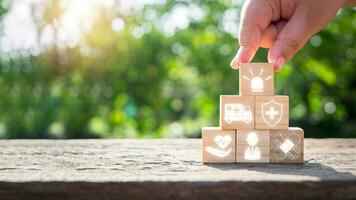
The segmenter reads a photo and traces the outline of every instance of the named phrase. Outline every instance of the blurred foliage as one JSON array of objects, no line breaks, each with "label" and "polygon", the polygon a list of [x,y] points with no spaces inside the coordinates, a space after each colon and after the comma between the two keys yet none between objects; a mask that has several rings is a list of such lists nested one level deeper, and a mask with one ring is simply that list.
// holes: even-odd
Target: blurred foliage
[{"label": "blurred foliage", "polygon": [[[97,15],[91,28],[76,45],[54,44],[39,51],[19,50],[0,54],[0,138],[84,138],[135,137],[199,137],[201,126],[218,126],[219,110],[219,94],[238,94],[238,72],[230,69],[229,64],[238,47],[236,38],[229,32],[223,24],[228,17],[238,16],[240,5],[228,0],[212,1],[201,0],[191,1],[177,1],[169,0],[162,4],[144,4],[138,9],[125,14],[116,11],[116,5],[109,9],[96,8]],[[290,125],[304,127],[306,137],[356,137],[356,46],[356,13],[354,9],[343,9],[337,16],[324,30],[313,37],[310,41],[276,76],[277,94],[290,95]],[[45,4],[36,3],[30,8],[34,11],[39,7],[45,7],[40,17],[33,17],[39,34],[49,25],[56,27],[59,18],[65,10],[61,9],[59,0],[47,0]],[[167,32],[165,25],[160,22],[175,10],[193,8],[192,12],[198,12],[197,7],[203,12],[202,17],[192,18],[188,23]],[[4,30],[3,22],[11,7],[11,3],[0,3],[0,37]],[[266,63],[267,51],[264,49],[259,51],[254,61]],[[122,30],[113,30],[113,20],[120,18],[125,22]]]}]

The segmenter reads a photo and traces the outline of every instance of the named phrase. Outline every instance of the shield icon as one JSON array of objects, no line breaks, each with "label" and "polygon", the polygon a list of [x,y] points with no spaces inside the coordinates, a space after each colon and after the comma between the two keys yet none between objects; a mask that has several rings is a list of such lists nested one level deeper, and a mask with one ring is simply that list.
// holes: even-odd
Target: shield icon
[{"label": "shield icon", "polygon": [[262,104],[262,117],[265,122],[270,126],[273,127],[279,123],[282,118],[283,112],[283,105],[273,100],[269,100],[271,101]]}]

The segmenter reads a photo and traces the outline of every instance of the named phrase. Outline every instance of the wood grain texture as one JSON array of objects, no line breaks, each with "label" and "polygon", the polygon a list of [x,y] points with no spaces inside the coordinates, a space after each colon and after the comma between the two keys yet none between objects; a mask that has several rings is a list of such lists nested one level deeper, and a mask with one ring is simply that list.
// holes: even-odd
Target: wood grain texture
[{"label": "wood grain texture", "polygon": [[[269,163],[270,161],[270,131],[268,130],[237,130],[236,161],[238,163]],[[251,133],[257,135],[257,140],[256,145],[252,147],[249,143],[248,138]],[[255,152],[254,156],[255,155],[260,155],[260,158],[253,160],[246,158],[253,152]]]},{"label": "wood grain texture", "polygon": [[219,127],[203,127],[202,130],[202,163],[235,163],[236,135],[235,130],[223,130]]},{"label": "wood grain texture", "polygon": [[[242,63],[239,68],[240,69],[239,74],[240,95],[245,96],[255,95],[270,96],[274,95],[274,64],[270,63]],[[263,88],[258,87],[258,86],[262,86]]]},{"label": "wood grain texture", "polygon": [[[271,153],[270,151],[271,159],[271,163],[303,163],[304,147],[304,133],[303,129],[296,127],[291,127],[287,130],[271,130]],[[287,145],[294,145],[289,148]],[[285,151],[281,150],[285,148],[286,148]]]},{"label": "wood grain texture", "polygon": [[301,165],[257,164],[202,164],[201,159],[201,139],[151,139],[139,140],[126,139],[122,140],[0,140],[0,200],[18,200],[26,199],[35,200],[50,199],[57,200],[61,199],[72,200],[150,199],[202,199],[206,200],[233,199],[311,199],[356,199],[356,139],[305,139],[305,162]]},{"label": "wood grain texture", "polygon": [[[220,98],[220,127],[223,129],[248,129],[246,130],[254,129],[255,117],[254,97],[252,96],[225,95],[221,95]],[[227,109],[231,110],[225,106],[231,106],[237,105],[238,107],[233,108],[232,112],[227,112],[226,109]],[[237,117],[236,114],[240,115],[241,116],[242,117]],[[245,112],[241,114],[241,112]],[[250,113],[250,115],[247,114]]]},{"label": "wood grain texture", "polygon": [[[287,96],[256,96],[255,99],[255,128],[258,129],[288,129],[289,125],[289,97]],[[268,113],[268,112],[272,111],[278,111],[279,115],[274,116],[273,120],[270,119]],[[281,109],[274,103],[280,104],[282,108],[282,113],[281,110]],[[272,106],[269,105],[273,104],[273,110],[269,110]],[[279,116],[281,116],[280,120],[278,120]],[[269,125],[266,121],[270,122],[270,124]],[[274,122],[278,122],[279,123],[274,123]],[[283,114],[281,115],[279,114],[281,113]]]}]

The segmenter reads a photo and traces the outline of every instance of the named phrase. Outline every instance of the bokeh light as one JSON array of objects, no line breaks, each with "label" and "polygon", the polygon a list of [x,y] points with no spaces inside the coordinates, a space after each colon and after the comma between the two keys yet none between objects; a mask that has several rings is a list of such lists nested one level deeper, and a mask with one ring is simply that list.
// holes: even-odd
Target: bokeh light
[{"label": "bokeh light", "polygon": [[[201,127],[206,125],[217,126],[219,114],[219,94],[238,94],[238,72],[231,69],[229,64],[238,47],[237,39],[240,9],[243,1],[225,0],[210,1],[141,0],[130,1],[120,0],[2,0],[0,7],[0,138],[92,138],[133,137],[137,138],[158,137],[199,137]],[[306,137],[356,137],[356,69],[354,65],[356,58],[356,17],[355,8],[341,10],[336,17],[323,31],[313,36],[303,49],[276,75],[276,94],[290,95],[290,126],[299,126],[305,130]],[[267,62],[267,50],[261,49],[253,61]]]}]

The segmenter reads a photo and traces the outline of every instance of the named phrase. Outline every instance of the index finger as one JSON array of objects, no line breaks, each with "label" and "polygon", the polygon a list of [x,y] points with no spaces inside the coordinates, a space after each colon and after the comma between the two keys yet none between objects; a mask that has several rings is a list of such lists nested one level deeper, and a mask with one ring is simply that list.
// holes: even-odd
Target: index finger
[{"label": "index finger", "polygon": [[247,0],[244,4],[242,9],[241,16],[241,21],[239,29],[239,43],[240,47],[231,65],[234,69],[238,68],[241,62],[250,62],[254,56],[260,45],[263,32],[267,29],[271,21],[279,19],[279,11],[278,13],[279,5],[276,4],[278,3],[274,3],[270,0]]}]

